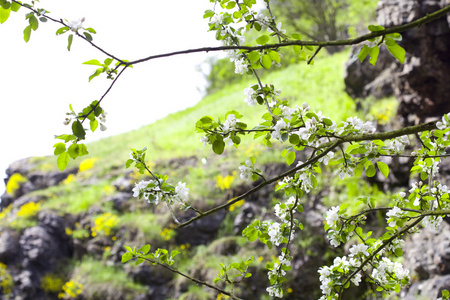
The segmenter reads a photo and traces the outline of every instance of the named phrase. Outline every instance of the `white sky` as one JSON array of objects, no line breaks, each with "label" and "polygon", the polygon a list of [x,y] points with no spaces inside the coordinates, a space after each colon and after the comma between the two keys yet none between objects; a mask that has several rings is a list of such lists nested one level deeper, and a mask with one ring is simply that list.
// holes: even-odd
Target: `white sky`
[{"label": "white sky", "polygon": [[[88,82],[89,75],[95,70],[95,66],[81,65],[89,59],[105,60],[106,56],[82,40],[75,38],[70,53],[66,48],[68,35],[56,36],[55,32],[60,26],[53,22],[41,23],[39,29],[32,33],[29,43],[24,43],[22,30],[29,24],[25,19],[26,9],[21,8],[18,13],[13,13],[5,23],[0,25],[0,142],[0,178],[4,177],[4,171],[11,162],[21,158],[33,156],[52,155],[55,134],[70,133],[70,129],[62,124],[71,102],[77,112],[92,101],[100,98],[110,83],[103,75]],[[218,45],[212,33],[208,33],[207,20],[202,19],[204,11],[213,5],[205,0],[140,0],[132,1],[100,0],[42,0],[36,7],[47,9],[52,17],[70,20],[85,17],[84,27],[92,27],[97,31],[93,42],[121,59],[133,60],[155,54],[198,47]],[[105,132],[88,133],[89,141],[139,128],[171,113],[193,105],[202,98],[198,89],[204,87],[204,78],[196,69],[206,58],[206,54],[190,54],[147,62],[125,71],[101,105],[108,113]],[[4,182],[0,181],[0,196],[4,190]]]}]

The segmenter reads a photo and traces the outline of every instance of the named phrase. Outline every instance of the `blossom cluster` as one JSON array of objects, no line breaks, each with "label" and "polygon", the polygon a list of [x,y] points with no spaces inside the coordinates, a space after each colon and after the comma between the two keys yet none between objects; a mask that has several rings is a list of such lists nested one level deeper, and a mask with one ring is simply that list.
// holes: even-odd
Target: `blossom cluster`
[{"label": "blossom cluster", "polygon": [[334,246],[335,247],[339,246],[341,242],[338,227],[339,216],[340,206],[334,206],[336,207],[332,207],[327,211],[326,216],[326,223],[329,228],[328,234],[328,238],[330,242],[330,244]]},{"label": "blossom cluster", "polygon": [[240,168],[239,166],[240,174],[240,178],[247,181],[251,179],[253,174],[255,170],[254,169],[253,163],[249,160],[248,159],[245,163],[241,164]]},{"label": "blossom cluster", "polygon": [[175,188],[170,187],[163,187],[162,180],[149,180],[147,181],[143,180],[138,183],[135,183],[135,187],[132,189],[133,193],[133,197],[142,198],[148,202],[157,205],[160,201],[164,201],[171,205],[174,204],[178,204],[183,207],[186,207],[188,198],[189,188],[186,187],[186,183],[179,182]]},{"label": "blossom cluster", "polygon": [[[368,274],[370,273],[370,280],[376,284],[384,287],[385,291],[393,291],[396,285],[404,286],[409,283],[409,270],[404,268],[402,264],[398,262],[392,262],[388,257],[383,257],[371,256],[371,254],[378,250],[380,243],[375,243],[370,247],[365,244],[357,244],[352,246],[349,250],[350,254],[346,256],[335,258],[332,266],[323,266],[318,271],[320,275],[319,279],[321,283],[322,296],[320,300],[331,299],[338,299],[338,295],[333,288],[341,282],[350,280],[358,287],[362,278],[361,272]],[[402,240],[399,240],[394,247],[402,245]],[[372,268],[371,273],[369,270],[369,264]],[[382,255],[379,251],[377,255]],[[365,263],[370,260],[370,264]]]},{"label": "blossom cluster", "polygon": [[[281,223],[275,222],[269,222],[268,233],[271,242],[277,246],[278,246],[286,240],[286,232],[290,232],[287,235],[289,240],[293,239],[295,231],[293,227],[293,223],[298,223],[298,221],[292,218],[294,211],[299,209],[300,205],[295,197],[291,197],[283,203],[278,203],[275,207],[275,215],[280,219]],[[290,269],[292,257],[287,254],[287,250],[285,248],[278,258],[279,262],[273,264],[268,273],[268,277],[271,284],[266,290],[270,296],[281,297],[283,296],[283,291],[280,284],[282,282],[281,278],[286,275],[286,270]]]}]

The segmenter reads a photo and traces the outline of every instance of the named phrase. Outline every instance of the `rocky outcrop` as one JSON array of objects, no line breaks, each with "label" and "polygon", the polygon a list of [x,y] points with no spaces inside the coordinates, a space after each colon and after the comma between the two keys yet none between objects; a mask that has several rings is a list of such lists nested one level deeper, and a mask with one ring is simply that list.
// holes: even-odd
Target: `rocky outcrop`
[{"label": "rocky outcrop", "polygon": [[[440,116],[444,113],[450,111],[450,87],[448,80],[450,72],[450,20],[448,15],[419,27],[402,33],[403,39],[399,44],[406,50],[406,58],[404,64],[393,61],[386,49],[382,48],[376,67],[371,66],[367,61],[361,64],[356,60],[350,61],[346,67],[346,91],[353,97],[366,97],[370,95],[377,97],[383,97],[393,93],[400,103],[398,113],[409,123],[413,123],[431,116]],[[377,7],[378,24],[387,27],[400,25],[415,20],[450,4],[449,0],[430,0],[426,1],[410,0],[380,0]]]},{"label": "rocky outcrop", "polygon": [[8,271],[13,274],[14,288],[10,296],[16,299],[49,299],[45,293],[41,286],[41,279],[44,275],[53,271],[57,268],[58,263],[71,258],[73,253],[72,241],[65,233],[65,220],[53,213],[44,211],[39,213],[38,217],[39,225],[27,228],[22,232],[6,228],[2,230],[0,237],[0,261],[8,266]]},{"label": "rocky outcrop", "polygon": [[67,169],[62,172],[58,171],[44,172],[39,170],[35,170],[37,164],[32,162],[31,158],[25,158],[11,163],[6,171],[8,178],[4,180],[6,185],[9,179],[12,175],[17,173],[27,178],[27,181],[20,185],[19,189],[15,191],[13,195],[6,193],[6,192],[1,196],[0,209],[7,207],[18,198],[31,192],[47,188],[58,184],[65,179],[71,174],[75,174],[78,169],[75,168],[71,169]]}]

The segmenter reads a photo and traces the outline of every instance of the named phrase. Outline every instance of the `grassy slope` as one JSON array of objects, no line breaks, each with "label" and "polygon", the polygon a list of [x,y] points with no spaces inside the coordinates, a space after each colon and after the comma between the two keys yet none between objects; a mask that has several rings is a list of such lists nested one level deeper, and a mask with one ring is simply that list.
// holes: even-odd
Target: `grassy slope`
[{"label": "grassy slope", "polygon": [[[210,152],[209,149],[202,149],[199,139],[200,135],[195,133],[195,124],[203,115],[209,115],[215,118],[222,117],[227,111],[235,109],[245,116],[242,121],[248,123],[250,127],[258,123],[263,112],[262,107],[251,107],[244,103],[243,89],[253,82],[253,78],[247,77],[240,83],[226,87],[218,92],[207,96],[194,107],[172,114],[163,119],[134,131],[104,139],[89,145],[89,150],[94,156],[99,157],[102,164],[109,165],[120,165],[128,158],[129,148],[149,147],[149,159],[164,159],[191,155],[196,154],[205,155]],[[353,102],[344,91],[343,78],[343,63],[348,59],[348,53],[344,52],[331,57],[326,57],[317,61],[314,66],[308,66],[304,64],[293,65],[281,71],[272,73],[263,78],[263,82],[275,84],[282,92],[281,96],[299,104],[309,102],[313,110],[321,110],[325,114],[337,120],[342,120],[355,113]]]}]

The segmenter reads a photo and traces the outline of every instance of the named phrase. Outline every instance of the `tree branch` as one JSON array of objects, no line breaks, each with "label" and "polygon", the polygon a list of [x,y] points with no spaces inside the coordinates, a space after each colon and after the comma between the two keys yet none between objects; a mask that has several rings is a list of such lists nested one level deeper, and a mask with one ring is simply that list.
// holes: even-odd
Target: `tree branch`
[{"label": "tree branch", "polygon": [[227,207],[243,199],[249,195],[259,190],[265,186],[275,182],[287,176],[294,174],[295,172],[313,164],[328,153],[341,145],[345,143],[355,142],[367,140],[383,140],[392,139],[400,136],[407,135],[429,130],[436,129],[436,122],[429,122],[429,123],[412,126],[388,132],[369,134],[349,135],[344,137],[340,137],[337,141],[329,142],[321,147],[326,149],[320,154],[311,158],[306,162],[279,175],[265,181],[264,181],[255,187],[223,204],[213,208],[210,210],[205,212],[201,215],[194,217],[187,221],[180,224],[177,228],[182,228],[192,223],[197,220],[207,216]]},{"label": "tree branch", "polygon": [[402,25],[391,27],[381,31],[372,32],[352,39],[329,41],[289,41],[281,43],[272,44],[268,44],[260,46],[230,46],[206,47],[184,50],[150,56],[130,62],[130,64],[135,64],[150,60],[184,54],[203,52],[211,52],[229,50],[245,50],[250,51],[268,49],[291,46],[295,45],[302,46],[319,46],[323,47],[336,46],[341,46],[358,44],[367,40],[393,33],[398,33],[417,27],[435,20],[445,15],[450,12],[450,5],[437,11],[417,20]]}]

